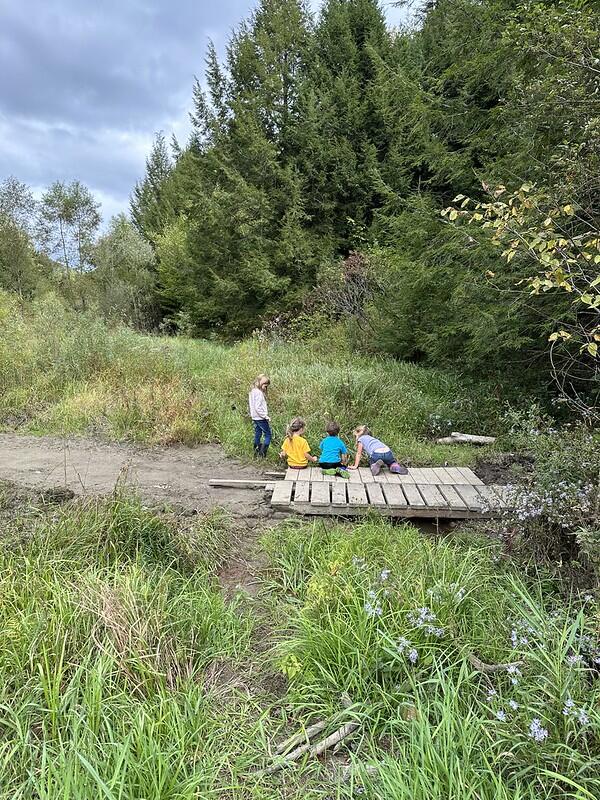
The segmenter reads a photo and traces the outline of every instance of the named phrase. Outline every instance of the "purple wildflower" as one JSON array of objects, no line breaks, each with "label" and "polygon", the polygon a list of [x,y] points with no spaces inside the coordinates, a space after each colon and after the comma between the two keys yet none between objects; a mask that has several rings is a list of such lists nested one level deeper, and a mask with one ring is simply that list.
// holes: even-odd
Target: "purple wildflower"
[{"label": "purple wildflower", "polygon": [[548,736],[548,730],[542,726],[539,718],[533,718],[529,730],[529,737],[540,743],[544,742]]}]

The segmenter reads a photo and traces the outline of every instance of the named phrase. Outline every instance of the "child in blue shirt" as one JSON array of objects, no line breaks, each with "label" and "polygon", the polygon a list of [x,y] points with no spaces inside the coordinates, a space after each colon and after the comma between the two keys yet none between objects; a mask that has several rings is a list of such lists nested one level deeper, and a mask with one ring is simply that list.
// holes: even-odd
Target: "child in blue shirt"
[{"label": "child in blue shirt", "polygon": [[322,470],[323,474],[328,475],[339,476],[348,479],[349,474],[345,467],[347,456],[347,448],[343,441],[339,438],[340,426],[336,422],[332,421],[326,427],[327,436],[319,443],[320,451],[319,464]]}]

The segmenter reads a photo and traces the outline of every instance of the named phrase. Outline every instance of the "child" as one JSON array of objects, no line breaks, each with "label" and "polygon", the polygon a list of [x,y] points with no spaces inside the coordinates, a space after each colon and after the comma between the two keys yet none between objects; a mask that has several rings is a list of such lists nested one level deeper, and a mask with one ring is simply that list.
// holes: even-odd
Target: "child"
[{"label": "child", "polygon": [[292,420],[287,429],[285,438],[282,445],[281,457],[287,457],[288,466],[293,469],[304,469],[308,466],[308,461],[316,462],[317,458],[310,455],[310,447],[307,441],[303,437],[305,429],[305,424],[303,420],[298,417]]},{"label": "child", "polygon": [[249,410],[254,426],[254,451],[255,457],[265,458],[270,444],[272,435],[270,425],[266,397],[270,381],[269,377],[264,374],[260,374],[255,380],[249,392]]},{"label": "child", "polygon": [[390,448],[382,442],[372,436],[368,427],[363,425],[356,428],[354,433],[357,444],[356,456],[354,465],[348,468],[352,470],[358,468],[363,449],[369,458],[370,468],[373,475],[377,476],[385,464],[389,467],[390,472],[398,474],[407,474],[408,470],[397,462],[395,457]]},{"label": "child", "polygon": [[349,474],[345,468],[347,457],[347,449],[345,444],[339,437],[340,425],[331,420],[326,427],[327,436],[319,443],[320,451],[319,464],[324,475],[338,475],[344,478],[349,478]]}]

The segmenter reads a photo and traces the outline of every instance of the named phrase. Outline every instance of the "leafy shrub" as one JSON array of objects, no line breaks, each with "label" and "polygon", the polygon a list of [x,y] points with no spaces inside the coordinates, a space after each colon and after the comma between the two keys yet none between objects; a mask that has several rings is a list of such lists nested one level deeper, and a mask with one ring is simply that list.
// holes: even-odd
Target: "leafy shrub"
[{"label": "leafy shrub", "polygon": [[521,413],[510,412],[511,435],[516,446],[533,457],[535,468],[512,487],[514,495],[514,507],[504,515],[501,529],[513,546],[517,546],[541,560],[580,560],[594,570],[600,569],[600,548],[594,531],[598,526],[600,518],[600,440],[597,433],[581,424],[568,424],[560,430],[553,428],[551,421],[533,407]]}]

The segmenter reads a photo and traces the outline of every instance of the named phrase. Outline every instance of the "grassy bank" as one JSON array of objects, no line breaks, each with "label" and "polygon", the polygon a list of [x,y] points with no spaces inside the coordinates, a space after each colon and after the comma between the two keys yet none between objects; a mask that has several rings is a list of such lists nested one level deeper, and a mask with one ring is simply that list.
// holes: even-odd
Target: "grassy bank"
[{"label": "grassy bank", "polygon": [[[565,601],[554,583],[529,583],[499,559],[494,545],[475,541],[428,540],[412,528],[368,520],[354,527],[290,522],[265,533],[262,543],[270,559],[259,598],[224,599],[214,576],[235,534],[221,514],[181,524],[143,509],[135,499],[115,498],[47,510],[30,505],[13,511],[0,545],[0,798],[82,800],[189,800],[212,797],[257,800],[367,797],[371,799],[592,800],[600,791],[598,648],[598,606],[590,599]],[[328,731],[351,719],[361,726],[345,748],[324,763],[309,757],[273,776],[256,774],[271,762],[274,745],[306,723],[334,715]],[[484,674],[469,663],[469,653],[489,662],[522,662],[517,669]],[[351,708],[342,708],[341,693],[350,695]]]},{"label": "grassy bank", "polygon": [[59,303],[46,299],[24,311],[6,295],[0,297],[0,426],[25,432],[67,434],[90,434],[149,443],[197,443],[217,440],[233,455],[250,455],[250,422],[247,416],[247,391],[252,380],[260,371],[272,375],[270,406],[277,443],[289,419],[299,414],[307,420],[309,441],[315,447],[321,437],[324,423],[332,417],[339,421],[346,439],[357,424],[366,423],[395,449],[400,457],[419,463],[468,463],[472,456],[467,450],[435,445],[432,439],[452,429],[467,428],[486,432],[497,427],[502,405],[489,386],[466,386],[459,376],[393,360],[356,355],[326,336],[310,343],[264,342],[257,338],[231,347],[211,342],[138,335],[126,329],[110,329],[98,320],[66,311]]}]

